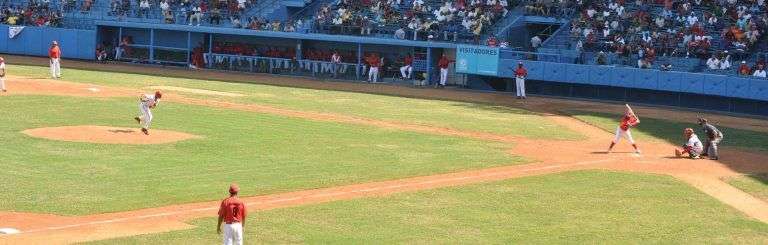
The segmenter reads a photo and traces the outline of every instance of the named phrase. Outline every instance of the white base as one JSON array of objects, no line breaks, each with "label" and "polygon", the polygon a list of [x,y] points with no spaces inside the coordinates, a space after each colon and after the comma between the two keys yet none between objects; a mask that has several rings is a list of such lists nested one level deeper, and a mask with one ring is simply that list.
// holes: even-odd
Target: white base
[{"label": "white base", "polygon": [[0,234],[15,234],[20,233],[20,231],[16,229],[10,228],[0,228]]}]

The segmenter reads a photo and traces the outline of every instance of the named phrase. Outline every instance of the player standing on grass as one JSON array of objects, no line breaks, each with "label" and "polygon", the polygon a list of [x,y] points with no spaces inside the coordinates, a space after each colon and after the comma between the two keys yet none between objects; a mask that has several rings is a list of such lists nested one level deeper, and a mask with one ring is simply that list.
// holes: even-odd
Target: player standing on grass
[{"label": "player standing on grass", "polygon": [[163,94],[159,91],[157,91],[153,94],[142,94],[140,97],[139,110],[140,108],[140,116],[134,118],[137,122],[141,124],[142,128],[142,132],[146,135],[150,135],[149,134],[148,130],[151,124],[153,117],[151,110],[156,107]]},{"label": "player standing on grass", "polygon": [[49,62],[51,74],[52,78],[57,79],[57,78],[61,78],[61,72],[60,63],[61,51],[57,41],[53,41],[51,44],[51,48],[49,50],[49,54],[50,62]]},{"label": "player standing on grass", "polygon": [[618,143],[622,137],[626,138],[632,145],[635,150],[635,153],[640,154],[640,151],[637,146],[631,134],[630,128],[637,126],[640,122],[639,118],[635,114],[629,105],[625,103],[626,109],[624,114],[620,120],[620,124],[617,128],[615,138],[611,143],[607,152],[607,153],[611,153],[612,150],[616,143]]},{"label": "player standing on grass", "polygon": [[0,91],[3,92],[7,92],[5,85],[6,66],[4,62],[4,58],[2,57],[0,57]]},{"label": "player standing on grass", "polygon": [[223,222],[224,224],[223,245],[243,245],[243,231],[247,214],[246,207],[244,203],[237,197],[240,188],[235,184],[231,184],[229,190],[230,196],[221,202],[218,214],[217,233],[220,234],[222,233],[221,227]]}]

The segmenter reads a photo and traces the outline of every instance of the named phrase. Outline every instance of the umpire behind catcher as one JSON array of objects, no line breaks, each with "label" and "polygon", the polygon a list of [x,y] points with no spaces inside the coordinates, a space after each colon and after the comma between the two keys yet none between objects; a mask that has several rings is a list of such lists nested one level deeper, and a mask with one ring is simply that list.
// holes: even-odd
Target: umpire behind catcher
[{"label": "umpire behind catcher", "polygon": [[705,140],[703,152],[700,156],[709,156],[709,159],[714,160],[719,160],[718,150],[718,146],[723,138],[723,133],[714,126],[708,123],[708,120],[704,118],[699,118],[698,123],[703,129],[708,139]]}]

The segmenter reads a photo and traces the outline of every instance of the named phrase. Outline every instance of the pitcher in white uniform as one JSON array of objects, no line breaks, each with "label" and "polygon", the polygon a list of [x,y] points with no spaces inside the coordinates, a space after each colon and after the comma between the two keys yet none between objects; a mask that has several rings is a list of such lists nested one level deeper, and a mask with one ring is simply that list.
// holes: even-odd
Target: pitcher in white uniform
[{"label": "pitcher in white uniform", "polygon": [[134,118],[141,126],[143,128],[141,129],[144,134],[149,135],[149,131],[148,130],[151,124],[153,117],[151,110],[156,107],[163,94],[159,91],[157,91],[153,94],[142,94],[140,97],[139,109],[141,115]]},{"label": "pitcher in white uniform", "polygon": [[7,92],[5,85],[6,66],[4,62],[4,58],[2,57],[0,57],[0,92]]}]

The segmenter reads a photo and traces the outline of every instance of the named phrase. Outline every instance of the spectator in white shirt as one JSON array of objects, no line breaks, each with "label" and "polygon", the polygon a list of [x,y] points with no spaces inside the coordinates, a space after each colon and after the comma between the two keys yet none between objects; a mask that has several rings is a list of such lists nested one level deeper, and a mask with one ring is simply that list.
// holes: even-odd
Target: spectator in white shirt
[{"label": "spectator in white shirt", "polygon": [[762,78],[766,78],[767,76],[766,72],[763,66],[764,65],[758,65],[757,69],[754,71],[753,76]]},{"label": "spectator in white shirt", "polygon": [[731,66],[730,60],[731,56],[729,55],[727,55],[720,63],[720,69],[722,70],[726,70],[730,68]]},{"label": "spectator in white shirt", "polygon": [[142,15],[148,18],[149,11],[150,5],[148,1],[149,0],[142,0],[139,5],[140,10],[139,13],[139,17],[143,16]]},{"label": "spectator in white shirt", "polygon": [[404,29],[401,27],[395,31],[394,36],[397,39],[405,39],[405,34],[406,36]]},{"label": "spectator in white shirt", "polygon": [[706,64],[709,69],[714,70],[719,69],[720,67],[720,62],[718,58],[714,55],[712,55],[712,57],[707,60]]},{"label": "spectator in white shirt", "polygon": [[197,23],[196,25],[199,27],[202,16],[202,11],[200,6],[199,5],[192,7],[192,12],[194,12],[190,15],[189,24],[189,25],[193,25],[193,23],[196,19]]},{"label": "spectator in white shirt", "polygon": [[162,2],[161,0],[160,6],[160,10],[161,8],[162,12],[164,12],[169,10],[169,5],[167,1],[163,0]]},{"label": "spectator in white shirt", "polygon": [[535,37],[531,38],[531,46],[534,50],[540,47],[542,43],[542,39],[537,36],[533,36]]},{"label": "spectator in white shirt", "polygon": [[687,27],[691,27],[692,26],[698,22],[698,17],[695,16],[693,12],[691,12],[689,16],[688,16],[686,20],[687,22]]}]

